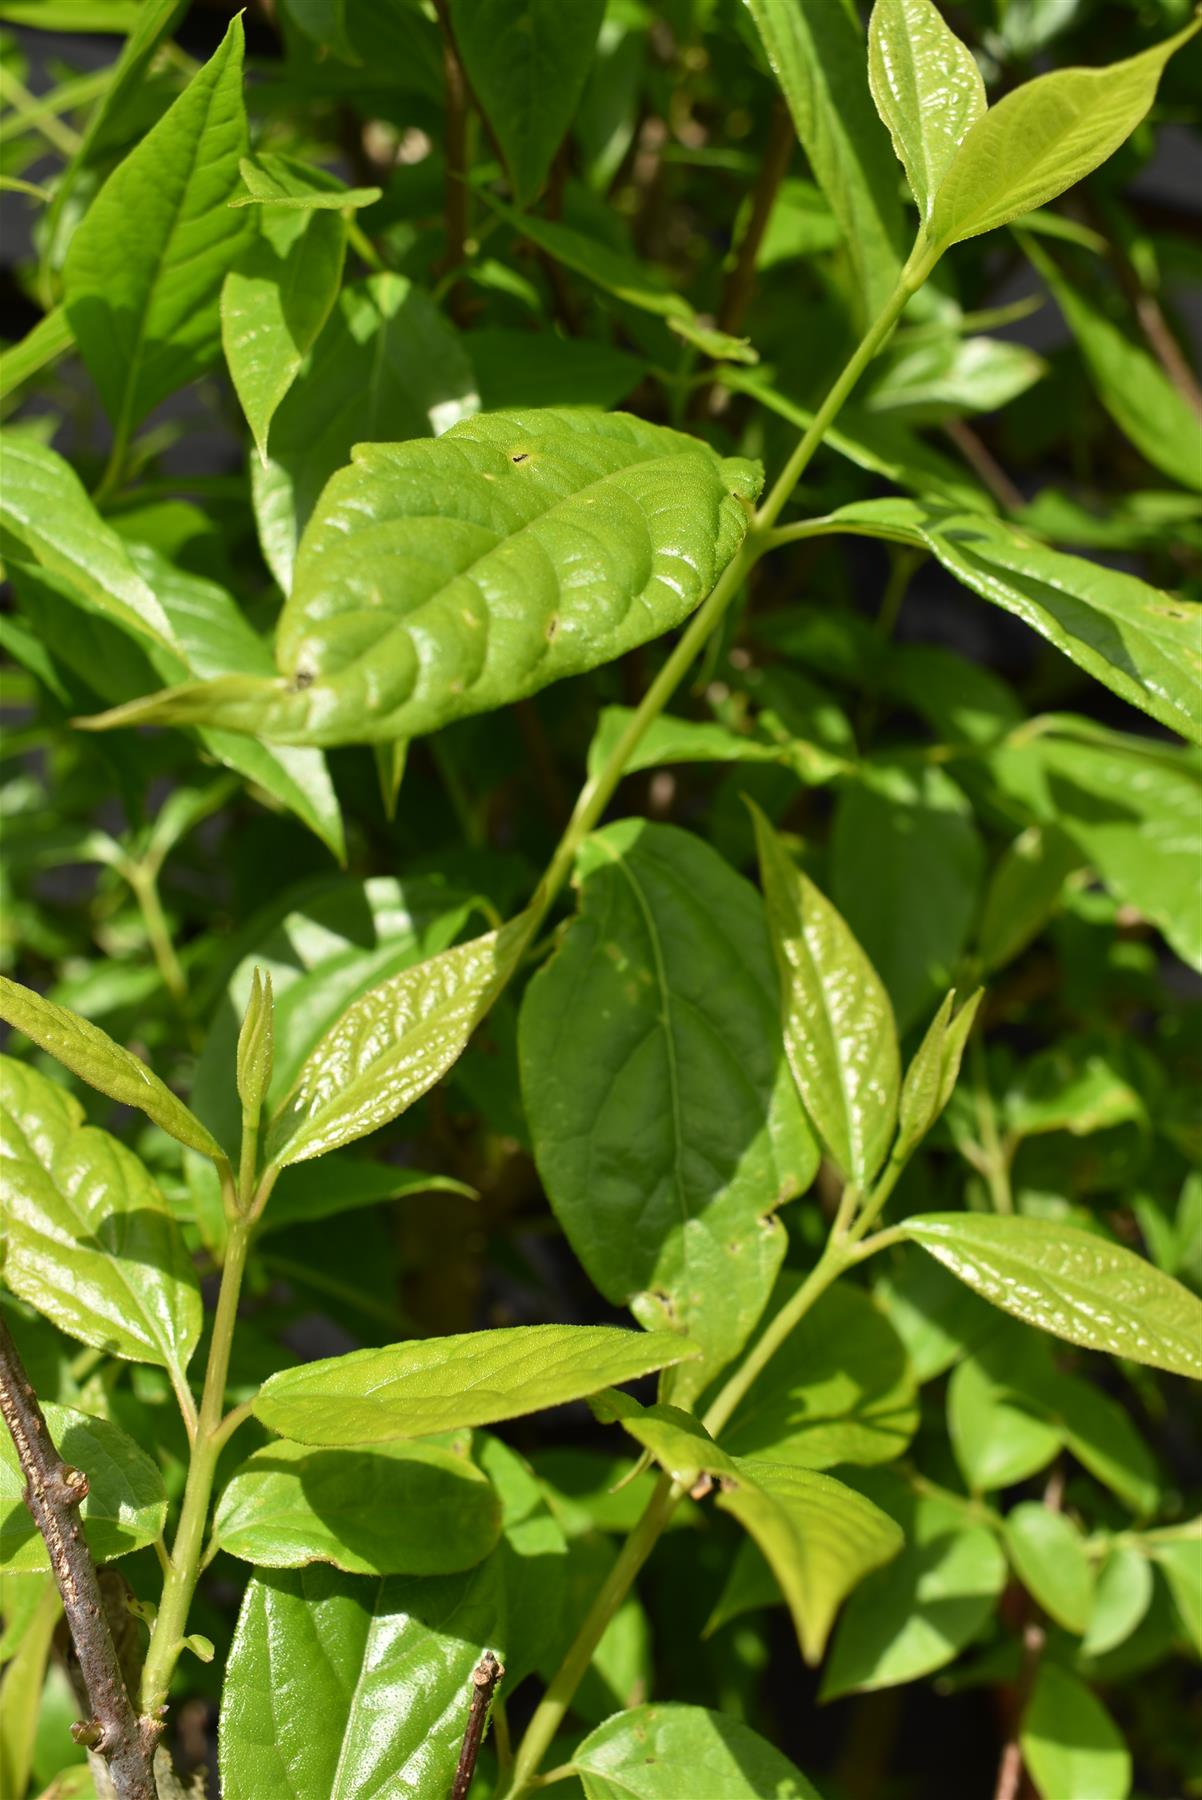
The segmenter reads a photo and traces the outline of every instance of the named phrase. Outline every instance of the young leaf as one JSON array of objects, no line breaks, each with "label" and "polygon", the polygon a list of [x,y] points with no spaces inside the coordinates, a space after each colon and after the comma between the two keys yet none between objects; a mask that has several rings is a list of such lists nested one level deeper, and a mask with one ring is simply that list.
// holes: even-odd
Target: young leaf
[{"label": "young leaf", "polygon": [[1016,1573],[1034,1599],[1058,1624],[1079,1637],[1086,1630],[1093,1604],[1094,1590],[1093,1572],[1080,1530],[1064,1513],[1056,1513],[1038,1502],[1021,1502],[1006,1517],[1005,1542]]},{"label": "young leaf", "polygon": [[1031,1324],[1076,1344],[1202,1380],[1202,1300],[1139,1256],[1092,1233],[1040,1219],[950,1213],[915,1216],[904,1221],[901,1230],[994,1305]]},{"label": "young leaf", "polygon": [[1153,1568],[1147,1557],[1136,1549],[1118,1543],[1110,1548],[1098,1573],[1089,1617],[1081,1648],[1084,1656],[1101,1656],[1125,1641],[1138,1627],[1151,1605],[1154,1589]]},{"label": "young leaf", "polygon": [[244,1111],[257,1120],[270,1085],[274,1050],[274,1003],[271,975],[255,966],[251,989],[238,1041],[236,1063],[236,1085]]},{"label": "young leaf", "polygon": [[605,8],[603,0],[574,0],[566,7],[561,0],[450,0],[450,16],[456,46],[472,88],[503,153],[517,205],[525,207],[539,195],[554,156],[572,121],[587,78]]},{"label": "young leaf", "polygon": [[741,1348],[766,1305],[783,1256],[784,1234],[773,1209],[809,1185],[818,1155],[778,1045],[776,984],[761,902],[753,889],[702,841],[678,829],[631,820],[612,826],[588,839],[578,861],[581,909],[524,996],[518,1033],[523,1090],[536,1159],[553,1209],[590,1278],[612,1303],[631,1306],[644,1325],[672,1323],[706,1352],[671,1378],[671,1396],[686,1405]]},{"label": "young leaf", "polygon": [[781,978],[785,1043],[790,1065],[810,1119],[846,1178],[865,1188],[882,1165],[894,1130],[900,1075],[896,1030],[888,997],[864,953],[833,906],[793,862],[764,816],[755,808],[755,827],[768,919]]},{"label": "young leaf", "polygon": [[1051,918],[1070,874],[1081,865],[1082,855],[1073,842],[1057,825],[1031,826],[1019,834],[1006,849],[994,870],[985,892],[977,935],[977,956],[983,968],[990,970],[1001,968],[1021,953]]},{"label": "young leaf", "polygon": [[210,1133],[150,1069],[95,1025],[0,974],[0,1018],[23,1033],[88,1084],[119,1103],[137,1108],[179,1142],[222,1164],[225,1154]]},{"label": "young leaf", "polygon": [[[96,1562],[109,1561],[153,1543],[161,1535],[166,1521],[167,1498],[162,1476],[153,1459],[112,1422],[48,1402],[43,1408],[50,1434],[65,1464],[86,1474],[89,1488],[79,1510],[89,1548]],[[25,1482],[9,1432],[0,1432],[0,1565],[8,1572],[49,1570],[49,1553],[25,1502]]]},{"label": "young leaf", "polygon": [[703,442],[622,414],[594,415],[582,410],[484,416],[455,426],[436,442],[360,445],[351,466],[332,477],[305,532],[277,641],[278,680],[195,683],[105,716],[105,725],[133,720],[220,725],[294,743],[373,742],[428,733],[453,720],[520,699],[552,681],[594,667],[679,624],[704,599],[742,542],[761,479],[758,464],[719,457]]},{"label": "young leaf", "polygon": [[714,1800],[758,1800],[820,1800],[816,1790],[788,1760],[739,1720],[694,1705],[648,1704],[615,1714],[584,1738],[573,1753],[571,1765],[581,1778],[587,1800],[696,1800],[702,1793]]},{"label": "young leaf", "polygon": [[745,0],[783,93],[815,177],[840,225],[855,271],[867,318],[875,318],[891,295],[901,268],[904,229],[895,170],[889,155],[888,141],[874,112],[865,72],[865,49],[859,21],[842,0]]},{"label": "young leaf", "polygon": [[401,1114],[441,1078],[460,1056],[474,1030],[508,980],[528,942],[531,920],[524,913],[501,929],[448,950],[369,990],[348,1007],[303,1063],[290,1093],[272,1121],[267,1148],[270,1159],[280,1167],[324,1154],[369,1133]]},{"label": "young leaf", "polygon": [[926,229],[930,244],[937,250],[992,229],[1046,204],[1106,161],[1132,133],[1151,108],[1165,63],[1199,28],[1196,20],[1168,40],[1138,55],[1105,68],[1067,68],[1040,75],[1007,94],[972,124],[939,188]]},{"label": "young leaf", "polygon": [[1040,1665],[1033,1690],[1023,1718],[1020,1737],[1023,1759],[1042,1800],[1127,1800],[1131,1782],[1131,1756],[1120,1733],[1099,1700],[1076,1677],[1055,1663],[1045,1659]]},{"label": "young leaf", "polygon": [[6,1249],[4,1271],[8,1286],[71,1335],[112,1355],[168,1367],[179,1382],[200,1336],[203,1309],[190,1258],[174,1218],[141,1161],[106,1132],[84,1124],[84,1110],[69,1092],[9,1057],[0,1057],[0,1116]]},{"label": "young leaf", "polygon": [[[625,773],[676,763],[706,763],[755,762],[788,763],[787,748],[715,723],[661,716],[649,728],[623,763]],[[602,709],[588,753],[588,772],[591,777],[599,773],[633,717],[633,709],[611,705]]]},{"label": "young leaf", "polygon": [[240,174],[247,190],[230,201],[232,207],[258,206],[267,209],[346,212],[375,204],[382,196],[383,189],[376,187],[350,189],[323,168],[302,163],[294,159],[260,151],[255,158],[243,158],[240,164]]},{"label": "young leaf", "polygon": [[898,1134],[893,1153],[894,1161],[903,1162],[923,1139],[946,1107],[956,1086],[963,1054],[984,990],[978,988],[964,1003],[953,1019],[955,989],[947,993],[906,1073],[899,1108]]},{"label": "young leaf", "polygon": [[327,1359],[275,1374],[263,1385],[254,1401],[255,1413],[269,1428],[303,1443],[348,1446],[375,1444],[499,1421],[585,1397],[606,1387],[674,1365],[694,1353],[688,1341],[670,1332],[637,1333],[608,1327],[548,1325],[510,1328],[403,1343]]},{"label": "young leaf", "polygon": [[[222,340],[230,374],[262,460],[266,465],[269,425],[327,319],[339,293],[346,242],[346,223],[339,212],[301,204],[293,210],[278,204],[260,207],[255,231],[224,278],[220,301]],[[265,157],[272,182],[303,203],[309,199],[337,199],[347,190],[317,169],[310,171],[283,158]]]},{"label": "young leaf", "polygon": [[227,206],[238,186],[238,162],[246,152],[247,130],[242,94],[243,29],[240,15],[233,19],[219,48],[164,115],[109,177],[73,236],[64,270],[65,305],[69,322],[120,441],[156,405],[207,367],[219,350],[219,298],[222,280],[247,231],[247,216]]},{"label": "young leaf", "polygon": [[934,198],[969,128],[988,109],[984,82],[972,53],[948,26],[932,0],[876,0],[869,23],[869,84],[878,112],[888,128],[924,224],[930,221]]},{"label": "young leaf", "polygon": [[368,1451],[317,1449],[282,1441],[257,1451],[238,1471],[223,1492],[213,1525],[216,1542],[228,1553],[264,1568],[297,1568],[319,1560],[351,1573],[433,1575],[452,1573],[476,1565],[495,1547],[501,1531],[500,1503],[485,1476],[462,1455],[435,1444],[387,1445]]}]

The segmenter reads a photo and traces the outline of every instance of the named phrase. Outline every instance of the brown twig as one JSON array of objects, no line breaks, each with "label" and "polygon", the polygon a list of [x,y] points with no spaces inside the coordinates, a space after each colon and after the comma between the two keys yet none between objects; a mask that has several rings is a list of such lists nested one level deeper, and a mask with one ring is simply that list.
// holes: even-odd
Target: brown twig
[{"label": "brown twig", "polygon": [[473,1778],[491,1703],[497,1687],[504,1674],[504,1668],[491,1650],[486,1650],[472,1674],[473,1690],[468,1720],[450,1800],[465,1800]]},{"label": "brown twig", "polygon": [[1095,195],[1086,190],[1080,196],[1082,208],[1090,222],[1106,238],[1107,254],[1123,292],[1133,310],[1146,342],[1170,382],[1190,407],[1202,417],[1202,390],[1181,346],[1169,325],[1158,298],[1145,284],[1122,239],[1111,209],[1102,205]]},{"label": "brown twig", "polygon": [[468,87],[455,43],[447,0],[434,0],[442,35],[446,108],[445,133],[445,219],[446,239],[445,268],[456,269],[465,259],[465,248],[469,227],[469,192],[467,180]]},{"label": "brown twig", "polygon": [[944,431],[993,497],[1007,512],[1020,513],[1026,505],[1025,497],[994,457],[977,432],[962,419],[951,418],[944,423]]},{"label": "brown twig", "polygon": [[774,103],[766,145],[753,192],[751,213],[739,244],[735,264],[725,285],[718,317],[719,329],[732,335],[738,336],[754,291],[757,258],[776,200],[779,188],[787,172],[796,141],[795,126],[782,99]]},{"label": "brown twig", "polygon": [[0,1410],[11,1435],[26,1483],[25,1502],[45,1543],[75,1648],[93,1717],[71,1729],[75,1739],[106,1758],[118,1800],[157,1800],[153,1761],[160,1723],[134,1713],[105,1613],[97,1573],[79,1521],[78,1508],[88,1492],[87,1476],[61,1460],[6,1323],[0,1318]]}]

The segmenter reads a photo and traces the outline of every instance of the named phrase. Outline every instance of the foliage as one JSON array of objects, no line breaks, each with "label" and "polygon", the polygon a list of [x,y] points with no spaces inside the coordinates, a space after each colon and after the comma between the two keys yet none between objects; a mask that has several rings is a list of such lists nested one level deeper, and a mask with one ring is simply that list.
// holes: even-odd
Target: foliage
[{"label": "foliage", "polygon": [[[104,1587],[134,1708],[166,1726],[160,1796],[203,1755],[223,1796],[523,1800],[546,1784],[589,1800],[805,1800],[992,1792],[1080,1800],[1202,1792],[1186,1693],[1202,1643],[1198,1453],[1180,1424],[1202,1365],[1202,1139],[1197,1128],[1202,669],[1199,392],[1174,317],[1192,243],[1132,188],[1199,74],[1198,27],[1178,2],[878,0],[866,21],[847,0],[278,0],[261,6],[0,4],[6,203],[27,226],[2,364],[3,746],[3,1312],[40,1401]],[[108,1793],[103,1755],[72,1742],[53,1543],[33,1529],[19,1432],[0,1446],[0,1787],[16,1799]],[[82,28],[111,35],[101,66],[75,67]],[[909,1731],[876,1694],[905,1688]]]}]

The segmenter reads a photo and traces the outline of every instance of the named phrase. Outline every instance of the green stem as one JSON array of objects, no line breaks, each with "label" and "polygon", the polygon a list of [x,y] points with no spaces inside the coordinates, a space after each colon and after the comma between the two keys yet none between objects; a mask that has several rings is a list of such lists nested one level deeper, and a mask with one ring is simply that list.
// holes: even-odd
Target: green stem
[{"label": "green stem", "polygon": [[982,1167],[994,1209],[1000,1215],[1011,1215],[1014,1209],[1010,1177],[1010,1157],[998,1131],[996,1110],[990,1088],[984,1051],[979,1039],[974,1037],[969,1043],[975,1106],[982,1153]]},{"label": "green stem", "polygon": [[832,1232],[820,1259],[791,1298],[773,1318],[738,1368],[726,1383],[706,1413],[702,1423],[711,1436],[717,1437],[760,1374],[817,1300],[857,1258],[847,1250],[843,1241]]}]

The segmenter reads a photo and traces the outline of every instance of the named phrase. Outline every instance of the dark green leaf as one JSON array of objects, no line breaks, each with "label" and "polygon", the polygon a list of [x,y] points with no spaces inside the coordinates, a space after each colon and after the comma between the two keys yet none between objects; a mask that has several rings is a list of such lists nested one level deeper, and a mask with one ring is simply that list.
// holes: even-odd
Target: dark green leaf
[{"label": "dark green leaf", "polygon": [[[88,1477],[88,1491],[79,1510],[89,1548],[98,1563],[122,1556],[154,1542],[164,1529],[168,1498],[156,1463],[126,1434],[108,1421],[48,1402],[43,1409],[57,1451],[67,1465],[80,1470]],[[0,1432],[0,1564],[8,1572],[49,1570],[49,1554],[24,1500],[25,1482],[10,1435]]]}]

